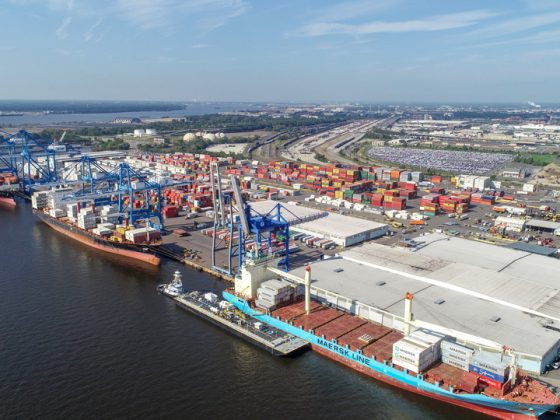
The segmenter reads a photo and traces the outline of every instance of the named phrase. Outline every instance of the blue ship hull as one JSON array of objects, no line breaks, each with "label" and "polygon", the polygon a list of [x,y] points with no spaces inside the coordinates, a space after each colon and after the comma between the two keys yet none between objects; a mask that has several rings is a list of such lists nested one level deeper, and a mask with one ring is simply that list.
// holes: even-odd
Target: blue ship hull
[{"label": "blue ship hull", "polygon": [[545,413],[556,409],[557,405],[529,404],[511,401],[500,400],[479,394],[456,394],[452,387],[446,389],[425,381],[421,373],[415,376],[395,368],[390,364],[385,364],[365,356],[359,351],[353,351],[348,348],[340,346],[334,341],[329,341],[304,330],[262,313],[251,308],[246,300],[224,291],[223,297],[244,313],[274,327],[299,337],[311,343],[312,347],[322,349],[324,353],[331,353],[338,359],[346,359],[351,366],[360,365],[364,374],[371,370],[372,375],[400,387],[420,394],[502,418],[509,418],[513,419],[526,417],[535,418]]}]

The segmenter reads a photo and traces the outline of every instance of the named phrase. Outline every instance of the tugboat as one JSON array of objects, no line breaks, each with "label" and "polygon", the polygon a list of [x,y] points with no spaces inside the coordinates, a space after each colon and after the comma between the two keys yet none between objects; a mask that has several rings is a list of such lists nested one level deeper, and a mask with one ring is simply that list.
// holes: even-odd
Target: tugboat
[{"label": "tugboat", "polygon": [[179,270],[176,270],[174,274],[173,278],[171,282],[167,284],[161,284],[157,286],[157,291],[169,297],[174,298],[184,293],[183,288],[182,280],[182,276]]}]

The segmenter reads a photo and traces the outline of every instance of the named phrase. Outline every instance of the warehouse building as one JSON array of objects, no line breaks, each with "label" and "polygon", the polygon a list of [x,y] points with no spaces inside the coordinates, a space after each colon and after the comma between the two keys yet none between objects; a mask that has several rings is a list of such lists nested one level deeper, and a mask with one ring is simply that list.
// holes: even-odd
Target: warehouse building
[{"label": "warehouse building", "polygon": [[348,216],[341,215],[334,213],[330,213],[327,217],[296,225],[292,229],[293,231],[300,232],[326,239],[330,239],[338,245],[343,247],[347,247],[384,236],[388,233],[388,225],[371,221]]},{"label": "warehouse building", "polygon": [[[530,253],[438,234],[430,234],[416,239],[415,248],[396,248],[370,243],[342,252],[337,257],[311,263],[312,293],[316,298],[367,319],[398,329],[403,329],[404,299],[406,292],[414,293],[413,310],[415,322],[457,338],[459,342],[483,350],[501,353],[502,346],[508,346],[517,353],[519,365],[528,372],[539,373],[560,355],[560,291],[556,282],[560,275],[560,260]],[[303,267],[290,272],[303,278]]]},{"label": "warehouse building", "polygon": [[[317,210],[302,206],[285,203],[281,203],[281,213],[283,218],[291,224],[290,230],[294,232],[300,232],[315,236],[319,238],[329,239],[339,246],[346,247],[350,246],[381,237],[387,234],[389,229],[387,224],[375,222],[363,219],[327,212]],[[261,214],[267,214],[272,211],[279,202],[266,199],[265,201],[256,201],[250,203],[251,208]]]}]

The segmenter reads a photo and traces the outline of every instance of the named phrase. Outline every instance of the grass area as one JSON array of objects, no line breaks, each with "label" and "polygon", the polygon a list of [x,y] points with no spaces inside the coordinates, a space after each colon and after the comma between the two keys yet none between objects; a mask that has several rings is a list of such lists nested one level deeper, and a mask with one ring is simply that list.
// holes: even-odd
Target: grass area
[{"label": "grass area", "polygon": [[522,163],[539,166],[545,166],[551,163],[556,161],[559,157],[557,153],[518,153],[514,159],[514,162]]},{"label": "grass area", "polygon": [[328,163],[329,163],[329,161],[326,157],[325,155],[319,153],[315,153],[315,159],[316,159],[321,162]]}]

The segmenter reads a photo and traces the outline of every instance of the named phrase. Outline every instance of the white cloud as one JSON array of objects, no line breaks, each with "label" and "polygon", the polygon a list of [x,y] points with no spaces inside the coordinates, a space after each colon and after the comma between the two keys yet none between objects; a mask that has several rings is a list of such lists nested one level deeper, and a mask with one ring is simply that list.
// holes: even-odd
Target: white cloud
[{"label": "white cloud", "polygon": [[47,5],[50,9],[55,10],[72,10],[75,5],[75,0],[10,0],[10,3],[14,4],[23,5],[36,4]]},{"label": "white cloud", "polygon": [[508,45],[515,44],[529,44],[556,43],[560,43],[560,30],[552,30],[548,31],[542,31],[531,35],[519,37],[510,38],[503,40],[480,43],[466,46],[466,48],[484,48]]},{"label": "white cloud", "polygon": [[208,48],[210,46],[207,44],[193,44],[192,46],[191,44],[191,48],[198,49]]},{"label": "white cloud", "polygon": [[250,6],[243,0],[116,0],[116,14],[143,29],[164,28],[174,24],[184,24],[176,21],[187,18],[194,18],[205,31],[213,30],[223,25],[233,18],[245,13]]},{"label": "white cloud", "polygon": [[377,21],[360,24],[350,24],[322,22],[309,24],[304,26],[295,32],[296,35],[315,37],[320,36],[336,34],[355,35],[361,35],[377,33],[395,33],[406,32],[439,31],[460,28],[474,25],[485,19],[495,15],[487,11],[481,10],[435,16],[424,19],[391,22]]},{"label": "white cloud", "polygon": [[509,35],[515,33],[526,31],[540,27],[553,24],[560,22],[560,12],[551,13],[531,15],[520,18],[511,19],[496,23],[472,32],[470,35],[490,37],[495,37]]},{"label": "white cloud", "polygon": [[393,0],[377,1],[377,2],[369,0],[357,0],[355,1],[345,1],[341,3],[330,6],[324,7],[319,11],[314,14],[315,21],[322,22],[342,21],[365,16],[365,15],[391,8],[402,2],[402,0]]},{"label": "white cloud", "polygon": [[68,26],[72,23],[72,17],[65,17],[61,25],[56,29],[55,33],[58,38],[63,40],[67,38],[69,34],[68,34],[67,30]]},{"label": "white cloud", "polygon": [[84,34],[84,38],[85,42],[88,42],[93,38],[94,34],[94,30],[101,24],[103,19],[101,18],[99,18]]}]

